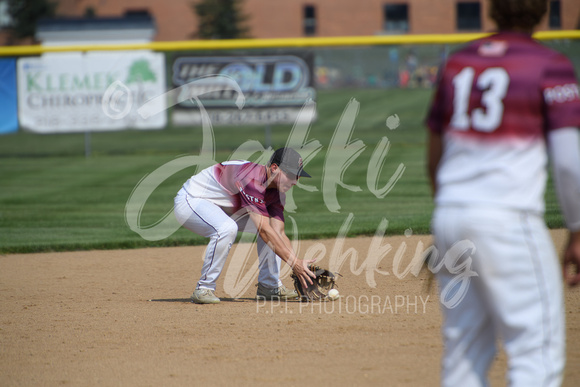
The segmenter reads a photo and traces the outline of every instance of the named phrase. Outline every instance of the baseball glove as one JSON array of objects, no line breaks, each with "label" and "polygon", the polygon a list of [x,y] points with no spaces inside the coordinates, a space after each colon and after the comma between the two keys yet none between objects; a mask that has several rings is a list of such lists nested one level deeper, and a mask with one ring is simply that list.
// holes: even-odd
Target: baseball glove
[{"label": "baseball glove", "polygon": [[308,266],[309,270],[313,272],[316,276],[316,278],[312,279],[313,283],[304,288],[298,277],[292,273],[291,276],[294,281],[294,286],[302,301],[321,300],[325,299],[329,290],[335,287],[336,275],[328,270],[327,270],[313,264]]}]

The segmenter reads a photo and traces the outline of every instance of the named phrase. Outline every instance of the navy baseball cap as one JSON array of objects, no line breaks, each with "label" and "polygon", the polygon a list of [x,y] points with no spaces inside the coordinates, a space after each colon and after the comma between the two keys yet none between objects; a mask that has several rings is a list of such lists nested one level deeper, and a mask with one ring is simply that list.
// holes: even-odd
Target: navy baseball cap
[{"label": "navy baseball cap", "polygon": [[290,148],[280,148],[275,151],[270,160],[269,165],[276,164],[280,169],[286,173],[299,177],[311,177],[308,173],[303,170],[303,162],[301,156],[294,149]]}]

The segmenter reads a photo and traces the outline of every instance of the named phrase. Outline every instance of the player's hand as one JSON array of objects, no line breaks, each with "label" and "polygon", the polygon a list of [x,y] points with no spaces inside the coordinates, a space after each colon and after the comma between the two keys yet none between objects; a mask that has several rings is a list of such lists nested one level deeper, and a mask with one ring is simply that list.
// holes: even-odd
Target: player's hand
[{"label": "player's hand", "polygon": [[296,260],[293,269],[294,274],[298,277],[304,289],[313,284],[312,278],[316,278],[316,276],[313,272],[309,270],[308,266],[316,261],[313,258],[312,260]]},{"label": "player's hand", "polygon": [[564,280],[568,285],[573,286],[580,284],[580,231],[570,233],[570,235],[567,247],[564,253],[563,268],[563,274]]}]

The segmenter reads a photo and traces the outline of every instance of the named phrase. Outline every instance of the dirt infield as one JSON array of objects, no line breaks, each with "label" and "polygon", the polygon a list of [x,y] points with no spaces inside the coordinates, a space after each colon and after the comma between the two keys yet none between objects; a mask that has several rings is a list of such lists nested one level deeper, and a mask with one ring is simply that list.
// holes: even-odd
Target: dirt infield
[{"label": "dirt infield", "polygon": [[[431,386],[438,384],[441,349],[439,326],[441,320],[438,301],[433,289],[428,291],[429,273],[426,269],[418,275],[404,272],[419,242],[429,244],[430,237],[402,236],[382,240],[387,255],[375,267],[365,261],[371,238],[347,239],[341,251],[358,252],[357,261],[349,255],[341,269],[340,300],[325,303],[275,302],[255,302],[255,277],[250,267],[231,260],[219,281],[217,295],[223,299],[219,305],[197,305],[189,303],[189,297],[198,278],[202,262],[203,247],[157,248],[134,250],[11,255],[0,257],[0,386],[182,386],[205,385],[350,385]],[[580,289],[566,289],[568,345],[565,386],[579,385],[580,372]],[[330,264],[328,257],[336,245],[336,240],[302,241],[301,250],[320,255],[322,265]],[[492,369],[492,386],[504,386],[505,356],[500,354]],[[561,251],[564,233],[560,230],[552,232],[556,245]],[[403,245],[407,247],[401,265],[397,264],[396,251]],[[241,292],[238,298],[228,298],[234,291]],[[290,278],[283,280],[290,287]]]}]

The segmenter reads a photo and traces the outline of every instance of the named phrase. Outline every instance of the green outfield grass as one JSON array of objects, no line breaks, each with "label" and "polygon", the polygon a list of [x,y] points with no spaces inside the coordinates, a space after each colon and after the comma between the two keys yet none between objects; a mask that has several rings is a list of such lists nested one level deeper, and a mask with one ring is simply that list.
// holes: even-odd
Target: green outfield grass
[{"label": "green outfield grass", "polygon": [[[143,177],[168,162],[181,156],[200,154],[202,128],[170,128],[157,131],[128,131],[91,134],[92,156],[84,157],[85,134],[39,135],[21,132],[0,137],[0,252],[4,253],[185,245],[205,243],[203,239],[182,228],[166,239],[154,242],[146,241],[129,229],[125,221],[125,205],[133,189]],[[300,238],[336,237],[351,213],[347,236],[374,235],[382,220],[388,220],[387,234],[401,234],[409,228],[415,233],[428,233],[432,204],[425,171],[425,131],[423,121],[432,91],[421,89],[374,89],[362,90],[321,91],[318,96],[318,120],[312,124],[309,140],[319,140],[323,148],[306,168],[314,177],[304,182],[318,189],[314,193],[295,187],[293,195],[298,208],[290,217],[295,221]],[[341,208],[338,213],[329,210],[322,191],[323,173],[337,166],[325,165],[331,140],[344,109],[353,97],[361,104],[350,142],[361,140],[366,147],[359,156],[344,172],[343,183],[362,189],[357,193],[340,186],[336,187],[336,199]],[[166,179],[147,201],[141,219],[141,226],[153,224],[172,208],[174,195],[194,170],[192,166]],[[385,136],[389,139],[391,147],[380,175],[379,186],[384,186],[401,163],[405,168],[403,175],[384,198],[376,198],[367,187],[369,160],[378,143]],[[222,127],[214,129],[217,161],[225,160],[243,143],[249,140],[265,141],[265,127]],[[547,194],[547,220],[550,227],[562,227],[562,220],[551,186]],[[273,148],[284,146],[291,129],[291,124],[271,127]],[[386,126],[386,119],[395,113],[400,119],[400,126],[393,131]]]}]

